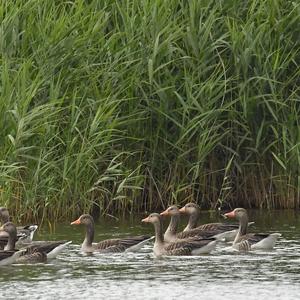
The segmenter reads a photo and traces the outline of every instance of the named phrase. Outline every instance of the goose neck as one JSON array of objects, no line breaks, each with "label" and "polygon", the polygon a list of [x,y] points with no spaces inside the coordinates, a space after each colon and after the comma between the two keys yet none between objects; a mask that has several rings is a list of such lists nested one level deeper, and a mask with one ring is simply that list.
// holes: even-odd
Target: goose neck
[{"label": "goose neck", "polygon": [[244,215],[240,216],[239,221],[239,227],[238,232],[233,243],[234,244],[238,243],[241,237],[247,234],[248,224],[248,217],[245,213]]},{"label": "goose neck", "polygon": [[15,245],[17,240],[17,234],[16,232],[13,232],[9,233],[8,241],[5,247],[4,246],[4,250],[10,251],[15,249]]},{"label": "goose neck", "polygon": [[86,233],[85,238],[83,244],[86,246],[92,246],[92,245],[94,238],[94,223],[92,220],[90,223],[86,224]]},{"label": "goose neck", "polygon": [[191,214],[190,215],[188,223],[184,230],[184,231],[188,231],[197,227],[197,225],[199,217],[199,213],[200,212],[196,211]]},{"label": "goose neck", "polygon": [[168,228],[167,227],[166,233],[173,235],[176,235],[179,223],[179,220],[180,216],[178,215],[175,215],[171,216],[170,222]]},{"label": "goose neck", "polygon": [[160,220],[154,223],[155,233],[155,243],[158,244],[162,244],[164,243],[164,239],[162,229],[162,223],[160,219],[158,219]]}]

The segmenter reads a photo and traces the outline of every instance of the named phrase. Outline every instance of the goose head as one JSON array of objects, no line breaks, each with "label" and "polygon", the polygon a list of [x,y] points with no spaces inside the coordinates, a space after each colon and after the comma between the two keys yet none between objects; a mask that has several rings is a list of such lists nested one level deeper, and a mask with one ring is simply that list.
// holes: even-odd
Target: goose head
[{"label": "goose head", "polygon": [[247,211],[243,208],[236,208],[230,212],[224,214],[224,217],[227,218],[237,218],[235,219],[240,220],[246,217],[247,215]]},{"label": "goose head", "polygon": [[3,223],[5,223],[9,221],[9,216],[10,218],[9,214],[8,209],[4,207],[0,207],[0,221]]},{"label": "goose head", "polygon": [[142,218],[142,222],[155,224],[160,222],[160,215],[157,213],[151,213],[149,216],[143,219]]},{"label": "goose head", "polygon": [[198,205],[194,203],[187,203],[185,206],[178,210],[182,213],[189,214],[187,215],[198,214],[200,210],[200,209]]},{"label": "goose head", "polygon": [[88,214],[84,214],[82,215],[76,220],[72,222],[71,221],[71,225],[78,225],[83,224],[87,226],[95,223],[94,222],[94,221],[92,216]]},{"label": "goose head", "polygon": [[175,205],[171,205],[173,206],[168,207],[166,210],[159,214],[162,216],[173,216],[180,215],[180,212],[177,206]]}]

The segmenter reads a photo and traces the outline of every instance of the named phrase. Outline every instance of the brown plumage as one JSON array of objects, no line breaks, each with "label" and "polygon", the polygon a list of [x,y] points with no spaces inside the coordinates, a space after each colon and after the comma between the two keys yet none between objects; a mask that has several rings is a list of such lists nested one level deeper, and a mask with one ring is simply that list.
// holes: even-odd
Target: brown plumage
[{"label": "brown plumage", "polygon": [[146,235],[128,237],[111,239],[104,240],[97,243],[93,243],[94,237],[94,222],[93,217],[88,214],[83,214],[76,220],[71,223],[71,225],[77,225],[81,224],[85,225],[86,229],[86,233],[85,238],[81,247],[82,251],[89,253],[93,252],[110,253],[116,253],[123,252],[129,250],[134,247],[137,249],[142,246],[144,242],[150,238],[150,236],[144,236]]},{"label": "brown plumage", "polygon": [[46,262],[47,260],[47,256],[46,252],[43,252],[37,249],[33,249],[35,250],[28,250],[21,256],[15,261],[18,263],[39,263]]}]

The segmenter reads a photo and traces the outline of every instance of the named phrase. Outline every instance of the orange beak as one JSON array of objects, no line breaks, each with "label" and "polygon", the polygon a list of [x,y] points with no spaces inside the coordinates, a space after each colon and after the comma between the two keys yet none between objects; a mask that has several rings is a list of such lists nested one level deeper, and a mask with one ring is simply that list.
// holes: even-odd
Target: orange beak
[{"label": "orange beak", "polygon": [[226,213],[223,215],[227,218],[234,218],[235,217],[235,213],[234,210],[228,213]]},{"label": "orange beak", "polygon": [[142,219],[141,222],[146,222],[146,223],[150,222],[150,221],[149,217]]},{"label": "orange beak", "polygon": [[71,221],[71,225],[77,225],[81,224],[80,218],[78,218],[78,219],[72,222]]},{"label": "orange beak", "polygon": [[162,216],[168,216],[169,214],[168,210],[166,210],[162,212],[159,214]]},{"label": "orange beak", "polygon": [[179,212],[184,213],[186,213],[186,209],[185,206],[181,208],[180,207]]}]

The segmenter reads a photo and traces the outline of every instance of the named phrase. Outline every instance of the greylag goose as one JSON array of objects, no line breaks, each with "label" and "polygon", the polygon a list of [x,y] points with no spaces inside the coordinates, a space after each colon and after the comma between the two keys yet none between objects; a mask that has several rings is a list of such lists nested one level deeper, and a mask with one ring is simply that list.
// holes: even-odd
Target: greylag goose
[{"label": "greylag goose", "polygon": [[[24,252],[21,256],[16,259],[16,262],[24,263],[27,262],[31,263],[36,262],[44,262],[49,259],[56,257],[67,245],[71,243],[66,241],[39,241],[35,242],[29,243],[20,250],[24,250]],[[0,227],[0,232],[5,232],[9,235],[7,244],[4,250],[17,252],[18,251],[15,247],[17,238],[17,230],[15,225],[11,222],[7,222]]]},{"label": "greylag goose", "polygon": [[232,211],[223,215],[226,218],[236,218],[239,222],[239,229],[232,246],[235,250],[242,251],[246,251],[258,249],[272,249],[274,246],[277,240],[281,235],[280,233],[273,233],[269,234],[261,233],[247,233],[248,225],[248,216],[247,211],[243,208],[237,208]]},{"label": "greylag goose", "polygon": [[[190,230],[182,231],[184,232],[177,233],[177,229],[179,224],[180,218],[180,211],[176,205],[173,205],[168,208],[159,215],[164,216],[169,216],[171,217],[169,225],[164,235],[164,240],[167,242],[172,242],[177,239],[185,239],[191,237],[197,236],[205,238],[214,237],[221,240],[226,238],[227,231],[235,230],[235,226],[228,225],[222,226],[207,226],[207,230],[203,225]],[[218,223],[212,223],[215,225]],[[208,224],[211,225],[213,224]],[[231,236],[231,231],[230,234]]]},{"label": "greylag goose", "polygon": [[128,237],[111,239],[104,240],[97,243],[93,243],[94,237],[94,220],[92,216],[88,214],[83,214],[76,220],[70,223],[73,225],[78,225],[82,224],[86,226],[86,231],[85,238],[81,246],[81,251],[88,253],[96,252],[105,253],[115,253],[131,251],[137,251],[152,237],[143,235],[139,236]]},{"label": "greylag goose", "polygon": [[197,204],[193,203],[188,203],[178,211],[182,213],[189,215],[189,219],[188,223],[183,232],[190,232],[190,234],[196,234],[201,235],[201,232],[210,232],[210,234],[215,235],[219,239],[223,239],[226,241],[233,241],[236,235],[239,225],[235,224],[213,223],[209,223],[201,225],[197,227],[198,222],[200,214],[200,208]]},{"label": "greylag goose", "polygon": [[161,216],[156,213],[151,213],[148,217],[143,219],[142,222],[151,223],[154,225],[155,231],[155,241],[153,249],[154,255],[159,257],[164,255],[169,256],[195,255],[206,254],[211,252],[216,246],[216,239],[212,238],[208,238],[192,237],[187,239],[177,240],[175,242],[167,243],[164,240],[162,228]]},{"label": "greylag goose", "polygon": [[[17,245],[21,245],[21,243],[28,243],[32,241],[33,239],[34,234],[38,227],[37,225],[28,225],[24,226],[18,226],[17,228],[17,232],[18,236]],[[10,216],[7,208],[3,207],[0,207],[0,220],[2,224],[6,223],[10,221]],[[3,245],[3,242],[0,241],[0,248],[1,250],[1,245]],[[4,235],[5,237],[5,234],[1,234]]]}]

